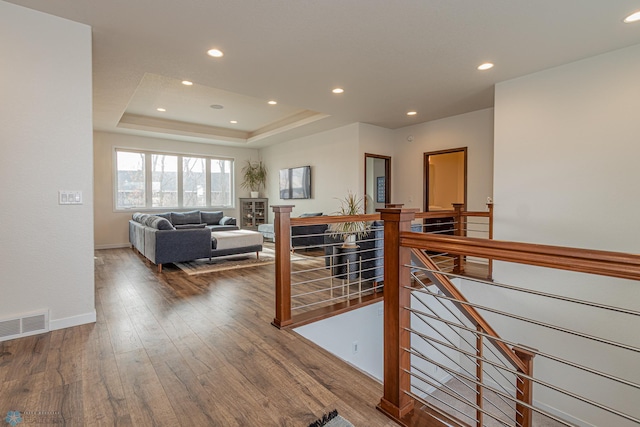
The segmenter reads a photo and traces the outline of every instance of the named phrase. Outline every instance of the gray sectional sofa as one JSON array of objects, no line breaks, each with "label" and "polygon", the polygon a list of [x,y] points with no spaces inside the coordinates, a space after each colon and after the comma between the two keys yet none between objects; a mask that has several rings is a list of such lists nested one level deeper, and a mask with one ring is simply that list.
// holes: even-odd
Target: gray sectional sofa
[{"label": "gray sectional sofa", "polygon": [[261,251],[262,245],[255,245],[216,250],[217,241],[212,236],[212,231],[221,231],[238,230],[235,218],[224,216],[222,212],[190,211],[192,212],[173,212],[154,214],[135,213],[129,221],[129,240],[132,246],[148,259],[162,269],[162,264],[189,261],[196,259]]}]

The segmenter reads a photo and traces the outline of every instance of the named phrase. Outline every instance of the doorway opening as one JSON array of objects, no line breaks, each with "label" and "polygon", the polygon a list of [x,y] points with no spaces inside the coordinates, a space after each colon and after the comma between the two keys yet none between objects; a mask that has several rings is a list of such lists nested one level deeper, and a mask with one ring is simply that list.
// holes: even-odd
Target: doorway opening
[{"label": "doorway opening", "polygon": [[365,213],[375,213],[377,209],[384,208],[386,204],[391,202],[391,157],[375,154],[365,153]]},{"label": "doorway opening", "polygon": [[424,211],[453,210],[452,203],[462,203],[466,209],[467,197],[467,147],[459,148],[424,153]]}]

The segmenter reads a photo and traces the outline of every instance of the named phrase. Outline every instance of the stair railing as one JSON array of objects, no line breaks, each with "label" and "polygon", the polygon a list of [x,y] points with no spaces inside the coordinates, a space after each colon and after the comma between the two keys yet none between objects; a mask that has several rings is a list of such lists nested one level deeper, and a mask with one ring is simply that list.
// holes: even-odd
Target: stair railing
[{"label": "stair railing", "polygon": [[[613,374],[573,360],[567,360],[544,349],[537,349],[503,339],[479,312],[501,316],[564,334],[640,355],[640,347],[515,314],[468,301],[452,281],[463,277],[453,272],[443,272],[434,259],[441,253],[455,254],[466,257],[481,257],[507,262],[640,281],[640,255],[499,241],[460,236],[445,236],[411,232],[411,222],[416,216],[416,209],[383,209],[380,217],[385,221],[384,331],[384,375],[383,396],[378,406],[381,411],[403,425],[423,425],[415,421],[421,417],[415,402],[423,403],[430,413],[430,425],[483,425],[488,416],[501,425],[532,426],[534,412],[554,420],[560,425],[575,426],[556,414],[536,406],[533,396],[534,384],[575,400],[631,425],[640,425],[640,416],[626,413],[607,403],[595,401],[578,392],[566,389],[533,375],[534,356],[613,382],[617,386],[626,387],[640,399],[640,381]],[[634,322],[640,321],[640,311],[622,308],[474,278],[474,282],[515,292],[522,292],[546,299],[631,316]],[[475,410],[475,417],[464,413],[461,418],[451,414],[460,409],[433,405],[421,397],[435,390],[442,395],[457,399]],[[429,362],[434,369],[442,369],[452,374],[462,386],[472,389],[475,401],[445,383],[440,382],[419,363],[423,361]],[[456,332],[454,340],[433,326],[434,322]],[[432,331],[427,334],[411,322],[427,325]],[[419,347],[423,342],[435,350],[430,353]],[[454,370],[438,359],[454,361]],[[460,361],[454,360],[449,351],[460,355]],[[485,393],[493,395],[498,404],[485,397]],[[423,295],[432,298],[433,303],[423,301]],[[429,385],[433,390],[423,390],[422,385]],[[468,360],[475,369],[464,365]],[[490,370],[495,376],[485,377]],[[450,407],[445,398],[440,401]]]}]

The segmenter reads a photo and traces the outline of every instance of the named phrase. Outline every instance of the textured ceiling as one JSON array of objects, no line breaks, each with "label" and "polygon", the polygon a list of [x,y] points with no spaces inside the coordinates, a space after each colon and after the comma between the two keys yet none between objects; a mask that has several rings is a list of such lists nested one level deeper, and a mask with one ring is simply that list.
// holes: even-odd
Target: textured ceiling
[{"label": "textured ceiling", "polygon": [[[453,1],[449,0],[320,0],[167,1],[149,0],[11,0],[14,3],[87,24],[93,27],[94,105],[94,127],[98,130],[144,134],[210,143],[257,147],[356,121],[392,129],[493,106],[493,84],[605,52],[640,43],[640,24],[622,24],[623,17],[640,8],[639,0],[530,0]],[[213,46],[225,51],[224,58],[213,59],[205,54]],[[491,71],[479,72],[475,67],[486,60],[497,64]],[[335,96],[330,90],[337,85],[345,88],[345,94]],[[190,88],[179,84],[184,78],[196,83]],[[222,103],[225,108],[216,112],[207,106]],[[272,98],[279,102],[275,108],[265,103]],[[417,110],[417,116],[407,117],[408,110]],[[161,102],[167,113],[155,111]]]}]

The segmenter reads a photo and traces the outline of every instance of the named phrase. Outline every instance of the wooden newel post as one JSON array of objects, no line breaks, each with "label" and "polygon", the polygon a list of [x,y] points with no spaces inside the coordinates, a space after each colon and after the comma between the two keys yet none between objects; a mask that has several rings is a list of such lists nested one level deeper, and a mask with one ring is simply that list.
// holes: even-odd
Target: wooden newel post
[{"label": "wooden newel post", "polygon": [[[533,401],[533,383],[530,379],[520,376],[516,376],[516,425],[523,427],[533,427],[532,421],[533,411],[528,407],[519,402],[522,402],[531,406]],[[533,378],[533,359],[536,354],[522,347],[514,347],[513,350],[516,355],[523,361],[528,371],[522,373]]]},{"label": "wooden newel post", "polygon": [[410,354],[403,349],[411,347],[410,333],[404,329],[410,327],[410,313],[403,307],[410,306],[411,300],[410,290],[404,287],[410,285],[410,269],[402,267],[411,263],[411,248],[400,247],[400,232],[411,231],[411,223],[418,209],[379,209],[384,225],[384,380],[383,388],[384,394],[377,408],[392,418],[398,420],[413,410],[414,400],[405,393],[411,388],[411,377],[405,370],[410,371]]},{"label": "wooden newel post", "polygon": [[[493,203],[488,201],[487,205],[489,213],[488,236],[488,240],[493,240]],[[487,278],[488,280],[492,280],[492,273],[493,261],[490,257],[488,260],[488,271]]]},{"label": "wooden newel post", "polygon": [[[463,207],[464,209],[464,204],[460,203],[452,203],[455,212],[454,225],[454,235],[459,236],[465,236],[464,219],[462,213]],[[464,271],[463,266],[463,258],[462,254],[457,254],[456,257],[453,273],[460,274]]]},{"label": "wooden newel post", "polygon": [[275,215],[274,224],[275,246],[275,277],[276,281],[275,288],[275,316],[272,324],[279,328],[286,327],[292,323],[291,316],[291,275],[290,252],[291,233],[290,214],[294,206],[290,205],[284,205],[280,206],[271,206]]}]

